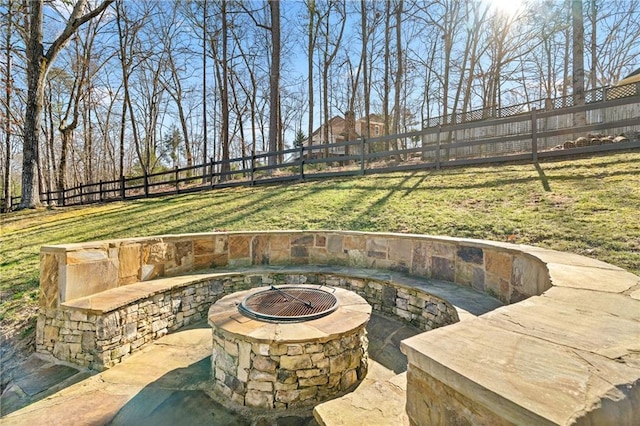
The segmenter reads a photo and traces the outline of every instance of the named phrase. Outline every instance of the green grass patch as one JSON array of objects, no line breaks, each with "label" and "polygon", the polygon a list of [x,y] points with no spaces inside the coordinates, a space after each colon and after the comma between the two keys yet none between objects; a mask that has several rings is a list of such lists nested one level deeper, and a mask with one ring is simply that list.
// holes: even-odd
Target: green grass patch
[{"label": "green grass patch", "polygon": [[590,256],[640,274],[640,152],[630,152],[566,161],[545,162],[538,165],[505,165],[390,174],[272,186],[218,190],[193,194],[74,208],[15,212],[1,217],[0,246],[0,316],[4,326],[31,320],[37,304],[39,249],[44,245],[141,236],[222,230],[331,229],[414,233],[485,239],[528,244]]}]

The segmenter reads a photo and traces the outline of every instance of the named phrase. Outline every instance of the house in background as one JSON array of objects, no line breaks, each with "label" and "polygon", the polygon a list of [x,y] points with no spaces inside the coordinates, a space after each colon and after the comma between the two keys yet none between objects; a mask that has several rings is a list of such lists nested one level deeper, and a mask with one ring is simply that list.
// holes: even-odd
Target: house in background
[{"label": "house in background", "polygon": [[640,67],[623,79],[617,82],[608,90],[606,99],[610,100],[632,96],[640,92]]},{"label": "house in background", "polygon": [[[311,136],[311,146],[339,144],[341,142],[355,140],[367,135],[366,129],[367,123],[366,116],[356,120],[354,112],[347,112],[344,118],[340,116],[335,116],[315,130]],[[369,133],[368,137],[372,138],[379,137],[384,135],[384,121],[379,115],[373,114],[369,114]],[[328,155],[346,155],[345,146],[328,147]],[[325,155],[325,149],[318,149],[311,153],[310,157],[321,157]],[[325,143],[324,137],[325,133],[325,126],[328,127],[328,139]],[[302,143],[305,148],[309,148],[309,137]],[[355,154],[352,149],[351,154]]]},{"label": "house in background", "polygon": [[614,84],[616,85],[614,86],[621,86],[633,83],[640,83],[640,67],[633,72],[627,76],[623,79]]}]

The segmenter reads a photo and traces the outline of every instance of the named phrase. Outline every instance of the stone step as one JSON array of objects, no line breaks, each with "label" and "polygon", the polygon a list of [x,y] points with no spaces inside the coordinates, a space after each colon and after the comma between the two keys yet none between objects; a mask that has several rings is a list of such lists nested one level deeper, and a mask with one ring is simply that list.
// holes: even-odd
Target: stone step
[{"label": "stone step", "polygon": [[378,377],[370,378],[369,375],[355,391],[342,397],[317,405],[313,412],[315,420],[322,426],[348,426],[362,424],[380,426],[409,426],[409,420],[405,410],[406,402],[406,372],[386,379]]}]

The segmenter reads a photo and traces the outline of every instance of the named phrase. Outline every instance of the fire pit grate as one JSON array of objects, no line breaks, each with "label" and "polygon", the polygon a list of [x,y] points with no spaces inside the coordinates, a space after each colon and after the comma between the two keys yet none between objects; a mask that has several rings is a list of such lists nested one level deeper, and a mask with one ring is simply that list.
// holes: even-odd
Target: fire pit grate
[{"label": "fire pit grate", "polygon": [[322,317],[331,313],[337,309],[338,301],[332,293],[318,288],[304,287],[279,287],[271,286],[270,288],[247,296],[237,308],[242,314],[255,319],[276,322],[297,322],[306,321]]}]

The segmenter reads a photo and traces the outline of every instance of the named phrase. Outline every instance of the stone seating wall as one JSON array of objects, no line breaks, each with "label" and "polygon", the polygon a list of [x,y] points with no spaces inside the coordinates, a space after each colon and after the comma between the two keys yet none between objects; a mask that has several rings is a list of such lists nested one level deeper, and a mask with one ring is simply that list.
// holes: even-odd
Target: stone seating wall
[{"label": "stone seating wall", "polygon": [[[173,235],[44,247],[41,251],[41,289],[37,336],[38,350],[104,369],[166,332],[204,316],[207,306],[224,293],[224,284],[202,275],[203,281],[194,281],[194,273],[212,268],[231,269],[266,266],[334,265],[401,273],[420,278],[446,281],[491,295],[509,305],[472,319],[424,333],[404,341],[401,347],[408,357],[407,388],[407,412],[412,424],[474,423],[492,424],[633,424],[640,409],[640,278],[617,267],[577,255],[513,244],[453,238],[340,231],[274,231]],[[378,306],[410,322],[427,312],[427,302],[409,303],[425,290],[410,295],[402,284],[392,291],[380,283]],[[229,290],[264,285],[245,277],[236,284],[226,283]],[[128,320],[137,316],[135,327],[147,334],[133,336],[133,327]],[[388,304],[395,293],[394,306]],[[449,315],[463,313],[459,308]],[[154,293],[153,285],[163,288]]]},{"label": "stone seating wall", "polygon": [[238,270],[199,273],[135,283],[65,302],[58,308],[40,308],[37,329],[36,346],[37,352],[49,354],[60,360],[99,370],[111,367],[158,338],[189,324],[205,319],[209,307],[221,297],[240,291],[272,284],[313,284],[344,288],[359,294],[377,311],[413,325],[424,331],[455,323],[466,311],[458,309],[445,299],[411,286],[415,280],[400,275],[393,279],[387,274],[341,267],[337,273],[328,268],[314,267],[283,267],[279,268],[242,268]]}]

